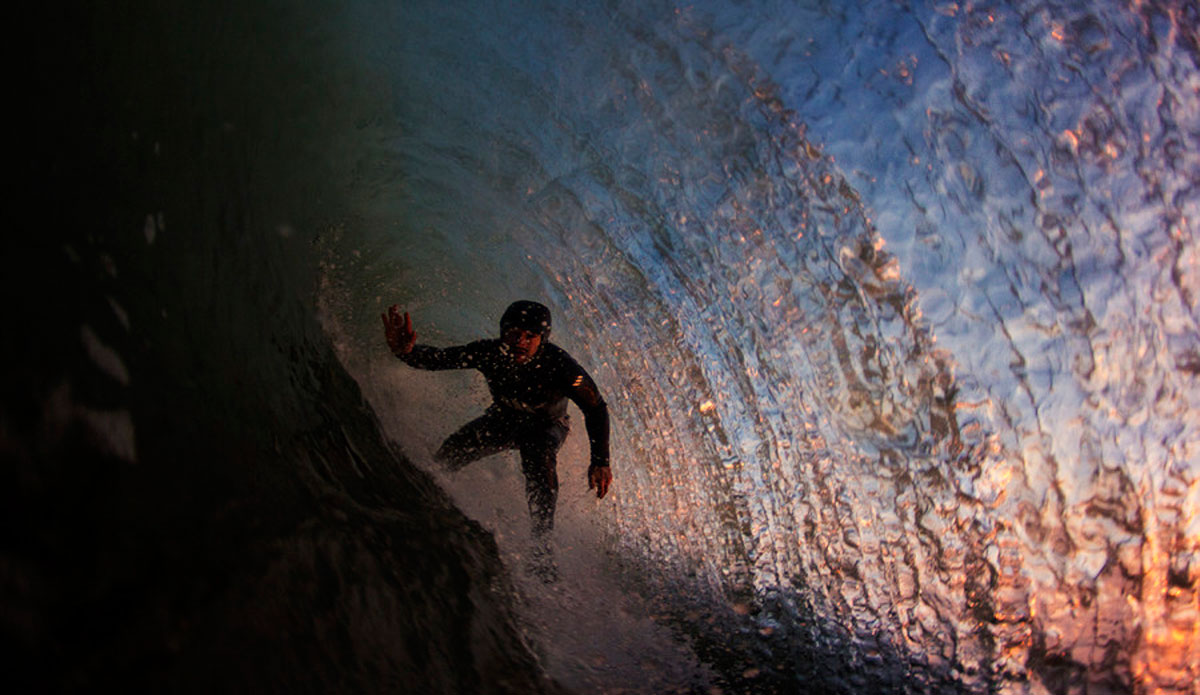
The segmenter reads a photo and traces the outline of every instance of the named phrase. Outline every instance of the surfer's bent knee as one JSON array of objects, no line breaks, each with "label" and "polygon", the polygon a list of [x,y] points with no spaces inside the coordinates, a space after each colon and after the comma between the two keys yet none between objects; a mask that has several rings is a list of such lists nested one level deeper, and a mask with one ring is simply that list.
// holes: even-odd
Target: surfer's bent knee
[{"label": "surfer's bent knee", "polygon": [[472,459],[464,452],[454,448],[443,445],[434,453],[434,460],[444,469],[453,472],[462,469]]}]

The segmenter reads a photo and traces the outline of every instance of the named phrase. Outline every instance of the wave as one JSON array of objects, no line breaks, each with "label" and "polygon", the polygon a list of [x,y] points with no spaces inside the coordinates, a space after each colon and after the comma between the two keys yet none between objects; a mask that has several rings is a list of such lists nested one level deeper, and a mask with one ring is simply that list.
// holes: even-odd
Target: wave
[{"label": "wave", "polygon": [[[1196,42],[1187,3],[864,4],[762,3],[397,3],[120,6],[31,21],[57,30],[30,52],[29,90],[42,106],[23,127],[25,232],[6,236],[4,282],[16,319],[5,336],[3,628],[25,689],[565,691],[796,692],[1187,692],[1196,675],[1195,256]],[[539,298],[555,311],[555,340],[588,366],[613,408],[615,492],[599,504],[582,489],[583,441],[574,433],[559,462],[564,486],[557,541],[565,581],[547,589],[521,571],[527,533],[515,466],[501,456],[452,477],[431,466],[427,452],[487,401],[472,375],[409,372],[382,349],[377,314],[391,302],[413,311],[423,343],[448,344],[491,334],[502,306],[519,297]]]}]

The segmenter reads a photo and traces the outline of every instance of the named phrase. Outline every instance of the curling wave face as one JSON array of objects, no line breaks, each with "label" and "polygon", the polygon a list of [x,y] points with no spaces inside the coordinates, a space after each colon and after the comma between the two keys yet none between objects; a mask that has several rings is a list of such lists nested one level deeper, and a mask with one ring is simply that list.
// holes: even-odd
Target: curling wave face
[{"label": "curling wave face", "polygon": [[[377,334],[380,308],[396,301],[415,313],[422,339],[440,345],[480,337],[512,298],[540,298],[555,312],[555,340],[588,367],[612,408],[615,488],[597,514],[616,574],[690,639],[728,692],[1195,692],[1200,568],[1196,207],[1200,117],[1196,10],[1185,2],[862,3],[848,10],[814,2],[615,2],[288,4],[287,10],[239,3],[92,11],[35,54],[50,73],[37,92],[54,100],[32,141],[62,142],[61,153],[31,157],[38,211],[65,230],[32,250],[9,238],[6,259],[19,330],[6,334],[4,444],[8,458],[5,621],[29,683],[210,691],[213,687],[524,692],[557,689],[542,676],[558,644],[529,647],[492,540],[380,435],[384,426],[415,459],[468,415],[479,392],[468,379],[411,383],[447,392],[437,411],[389,387],[399,377]],[[601,629],[573,638],[590,645],[609,639]],[[607,674],[597,667],[581,681],[599,688]],[[61,204],[82,190],[87,204]]]},{"label": "curling wave face", "polygon": [[489,323],[495,295],[546,294],[574,336],[558,338],[587,356],[613,408],[619,491],[610,540],[666,593],[684,587],[711,606],[727,605],[730,634],[748,634],[769,657],[745,671],[784,683],[817,679],[831,688],[1037,692],[1076,689],[1189,692],[1197,677],[1197,354],[1196,154],[1198,54],[1190,8],[1180,4],[867,4],[854,9],[762,2],[743,4],[550,3],[502,10],[408,8],[384,24],[383,37],[401,37],[389,71],[400,135],[374,150],[365,225],[403,208],[403,224],[374,222],[372,249],[395,254],[368,266],[406,278],[361,289],[365,303],[384,286],[431,316],[456,315],[436,330],[449,337]]}]

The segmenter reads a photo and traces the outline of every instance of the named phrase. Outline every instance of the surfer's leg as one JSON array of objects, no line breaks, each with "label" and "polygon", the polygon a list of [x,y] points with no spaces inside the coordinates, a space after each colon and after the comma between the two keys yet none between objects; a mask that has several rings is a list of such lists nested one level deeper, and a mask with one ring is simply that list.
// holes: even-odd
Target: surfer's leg
[{"label": "surfer's leg", "polygon": [[466,424],[446,439],[435,454],[435,459],[452,471],[457,471],[476,460],[516,446],[512,433],[512,425],[491,414],[486,414]]},{"label": "surfer's leg", "polygon": [[557,423],[553,423],[523,432],[519,446],[526,485],[526,495],[535,537],[545,537],[552,530],[558,490],[557,466],[557,453],[567,435],[567,427]]}]

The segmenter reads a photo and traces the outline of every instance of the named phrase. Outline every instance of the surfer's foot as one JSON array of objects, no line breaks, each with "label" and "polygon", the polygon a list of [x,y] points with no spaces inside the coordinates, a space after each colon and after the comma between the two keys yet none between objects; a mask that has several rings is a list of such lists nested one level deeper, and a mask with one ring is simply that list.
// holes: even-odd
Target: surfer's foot
[{"label": "surfer's foot", "polygon": [[529,573],[540,579],[543,583],[550,584],[558,581],[558,569],[551,549],[547,546],[540,546],[533,549],[525,565]]}]

